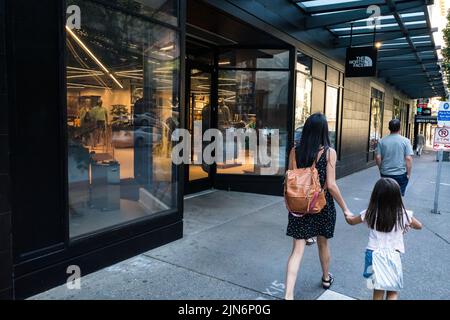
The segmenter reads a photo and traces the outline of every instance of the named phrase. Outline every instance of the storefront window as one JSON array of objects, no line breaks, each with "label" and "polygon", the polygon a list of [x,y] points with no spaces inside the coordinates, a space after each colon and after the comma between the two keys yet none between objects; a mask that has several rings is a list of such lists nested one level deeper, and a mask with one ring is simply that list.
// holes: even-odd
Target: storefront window
[{"label": "storefront window", "polygon": [[393,105],[394,103],[394,111],[393,118],[395,119],[399,119],[401,123],[401,127],[400,129],[401,134],[405,136],[407,135],[409,118],[408,113],[408,106],[405,102],[398,99],[394,98]]},{"label": "storefront window", "polygon": [[[287,120],[289,71],[256,71],[234,70],[220,70],[219,75],[218,127],[225,137],[227,129],[243,129],[247,131],[255,130],[266,135],[270,151],[270,146],[273,129],[279,129],[280,143],[277,174],[283,174],[285,167],[285,157],[287,142]],[[260,175],[263,165],[254,162],[253,150],[249,146],[250,140],[246,139],[244,150],[234,150],[234,163],[217,163],[217,170],[218,174],[251,174]],[[228,140],[224,147],[230,148]]]},{"label": "storefront window", "polygon": [[312,62],[312,58],[300,52],[298,52],[297,55],[297,60],[296,71],[301,72],[305,74],[311,75]]},{"label": "storefront window", "polygon": [[[382,133],[383,114],[384,108],[384,93],[372,87],[371,96],[371,104],[370,123],[369,128],[370,126],[369,139],[369,153],[374,152],[377,146],[379,140],[381,139]],[[371,154],[369,160],[373,160],[373,154]]]},{"label": "storefront window", "polygon": [[327,86],[326,104],[325,111],[325,115],[327,119],[329,128],[329,134],[330,138],[331,146],[336,149],[337,143],[336,145],[337,139],[336,141],[337,135],[337,119],[338,109],[339,89],[331,86]]},{"label": "storefront window", "polygon": [[[76,237],[137,219],[163,214],[176,206],[177,175],[171,159],[171,134],[179,125],[178,87],[179,83],[179,38],[177,32],[149,21],[141,16],[113,10],[94,1],[68,1],[68,5],[76,5],[81,8],[81,28],[66,27],[68,162],[70,237]],[[154,17],[167,12],[177,1],[115,1],[116,5],[139,8],[138,13]],[[149,14],[154,9],[160,13]]]},{"label": "storefront window", "polygon": [[116,6],[124,10],[158,20],[162,22],[176,26],[178,25],[178,0],[109,0],[108,2],[112,5]]},{"label": "storefront window", "polygon": [[312,81],[311,77],[301,72],[297,72],[296,94],[295,117],[295,138],[294,136],[295,143],[299,143],[304,124],[307,119],[311,113],[311,103],[312,85]]},{"label": "storefront window", "polygon": [[273,69],[289,69],[289,51],[285,50],[261,49],[231,49],[220,54],[218,63],[220,68],[250,68]]},{"label": "storefront window", "polygon": [[317,79],[313,79],[312,86],[312,113],[320,112],[322,113],[324,112],[325,102],[326,86],[326,82]]}]

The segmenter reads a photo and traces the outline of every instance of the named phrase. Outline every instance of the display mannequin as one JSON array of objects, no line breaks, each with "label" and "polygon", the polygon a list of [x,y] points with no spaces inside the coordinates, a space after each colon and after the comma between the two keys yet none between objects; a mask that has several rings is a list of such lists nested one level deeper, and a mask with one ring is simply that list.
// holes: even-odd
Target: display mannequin
[{"label": "display mannequin", "polygon": [[218,103],[218,122],[219,126],[229,126],[232,120],[231,113],[229,107],[225,104],[225,100],[223,98],[219,98]]},{"label": "display mannequin", "polygon": [[94,141],[94,146],[96,146],[96,144],[100,143],[100,139],[102,139],[104,144],[106,141],[106,126],[108,122],[108,113],[107,109],[103,107],[103,103],[101,99],[100,98],[95,106],[89,113],[92,117],[96,125]]}]

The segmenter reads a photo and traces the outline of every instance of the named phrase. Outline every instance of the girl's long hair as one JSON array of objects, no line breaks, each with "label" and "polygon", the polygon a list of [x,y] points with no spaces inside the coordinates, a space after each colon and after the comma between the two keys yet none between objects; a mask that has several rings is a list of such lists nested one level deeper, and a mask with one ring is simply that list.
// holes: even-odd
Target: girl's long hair
[{"label": "girl's long hair", "polygon": [[405,225],[403,216],[404,216],[405,209],[402,198],[400,187],[396,181],[390,178],[381,178],[376,183],[373,190],[365,217],[365,221],[370,228],[382,232],[390,232],[399,228],[404,229]]},{"label": "girl's long hair", "polygon": [[296,148],[296,160],[298,168],[303,168],[310,167],[316,159],[321,147],[329,148],[331,144],[330,142],[328,124],[326,118],[322,113],[313,113],[306,121],[303,128],[299,145]]}]

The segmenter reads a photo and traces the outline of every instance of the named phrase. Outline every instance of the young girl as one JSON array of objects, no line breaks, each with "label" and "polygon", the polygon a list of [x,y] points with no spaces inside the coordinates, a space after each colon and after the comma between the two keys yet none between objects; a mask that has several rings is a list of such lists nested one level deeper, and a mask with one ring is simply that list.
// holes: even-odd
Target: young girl
[{"label": "young girl", "polygon": [[373,190],[368,208],[358,216],[353,216],[346,214],[346,220],[350,225],[354,225],[365,222],[369,228],[369,240],[365,256],[365,264],[364,277],[368,279],[368,287],[374,290],[373,295],[373,300],[384,300],[385,294],[387,300],[396,300],[398,297],[398,292],[403,286],[403,276],[400,255],[405,252],[404,248],[403,235],[410,227],[418,230],[422,228],[422,224],[414,218],[412,212],[406,210],[403,204],[400,188],[397,182],[390,178],[381,178],[376,184]]}]

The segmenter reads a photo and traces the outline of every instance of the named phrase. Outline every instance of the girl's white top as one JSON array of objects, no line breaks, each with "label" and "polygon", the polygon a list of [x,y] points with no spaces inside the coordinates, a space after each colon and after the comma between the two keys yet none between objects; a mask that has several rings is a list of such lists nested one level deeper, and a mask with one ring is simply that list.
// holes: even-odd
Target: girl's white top
[{"label": "girl's white top", "polygon": [[[369,235],[369,241],[366,249],[374,250],[382,248],[387,248],[397,250],[402,253],[406,252],[405,251],[403,237],[405,227],[409,225],[412,220],[413,215],[413,211],[405,210],[403,217],[403,226],[398,226],[390,232],[380,232],[370,228]],[[366,222],[365,221],[366,209],[360,213],[362,221]]]}]

